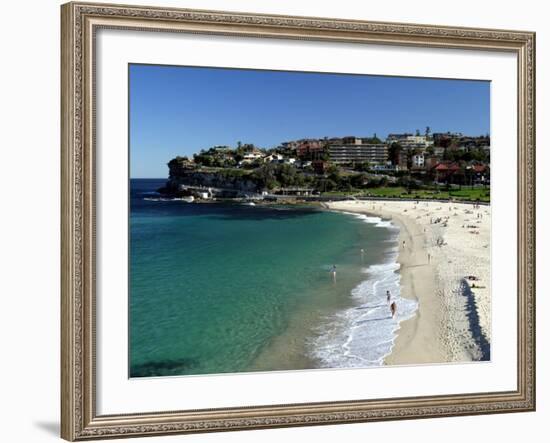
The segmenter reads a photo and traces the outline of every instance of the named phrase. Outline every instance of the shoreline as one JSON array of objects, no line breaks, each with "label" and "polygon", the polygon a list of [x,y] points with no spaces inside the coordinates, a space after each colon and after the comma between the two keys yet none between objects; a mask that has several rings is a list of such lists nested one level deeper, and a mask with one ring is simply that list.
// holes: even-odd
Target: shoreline
[{"label": "shoreline", "polygon": [[[457,362],[484,360],[490,359],[490,306],[489,251],[485,248],[486,254],[481,254],[479,248],[470,251],[473,236],[480,243],[490,242],[490,207],[481,207],[473,212],[473,204],[429,202],[399,201],[362,201],[331,202],[326,205],[329,209],[363,214],[390,219],[399,227],[399,252],[397,261],[400,265],[401,283],[401,297],[415,300],[419,304],[413,317],[399,321],[399,325],[391,352],[384,360],[384,365],[396,365]],[[475,211],[476,227],[481,228],[480,212],[489,212],[484,221],[483,237],[478,237],[466,229],[462,223],[470,223]],[[484,286],[473,287],[463,278],[468,275],[480,275]],[[444,219],[445,223],[430,223],[435,217]],[[437,245],[442,240],[445,246]]]},{"label": "shoreline", "polygon": [[[338,259],[339,273],[344,272],[345,280],[338,279],[338,286],[330,282],[329,299],[331,304],[321,307],[307,303],[302,305],[295,311],[284,333],[273,338],[257,357],[252,367],[254,371],[310,369],[327,369],[378,366],[382,364],[384,358],[391,352],[392,342],[389,334],[395,335],[389,327],[394,322],[391,318],[389,307],[385,302],[385,286],[399,298],[399,275],[394,274],[398,266],[397,258],[398,228],[392,227],[392,233],[381,232],[382,239],[372,245],[375,255],[359,256],[359,246],[369,248],[368,244],[354,242],[347,247],[344,255],[353,260],[342,268]],[[332,211],[343,215],[358,224],[359,231],[364,232],[361,226],[365,221],[362,215]],[[401,312],[408,318],[417,303],[401,300]],[[370,226],[369,235],[374,235],[380,224],[390,225],[376,217],[377,221],[367,221]],[[377,297],[366,300],[365,295],[378,287]],[[380,328],[387,330],[380,336],[376,331]],[[366,328],[370,324],[377,324],[376,329]],[[327,268],[325,278],[330,279]],[[341,287],[341,282],[345,282],[346,288]],[[322,284],[316,293],[326,284]],[[372,339],[373,346],[368,345]]]},{"label": "shoreline", "polygon": [[[374,349],[365,334],[380,333],[380,318],[368,318],[373,308],[380,309],[389,317],[389,305],[377,295],[376,305],[372,304],[373,287],[368,287],[369,280],[378,286],[377,294],[384,294],[386,289],[379,281],[383,279],[378,275],[360,282],[345,292],[351,303],[341,299],[345,303],[336,305],[330,296],[324,310],[337,308],[338,313],[351,312],[350,321],[355,322],[354,336],[350,335],[339,351],[335,348],[335,356],[345,350],[341,357],[342,366],[335,359],[329,367],[322,363],[323,359],[307,351],[303,333],[295,336],[290,331],[315,331],[314,338],[320,330],[312,327],[325,317],[319,308],[313,310],[302,306],[299,313],[288,326],[288,332],[275,337],[268,346],[257,353],[250,372],[262,371],[349,367],[357,367],[465,362],[490,359],[490,223],[490,206],[477,207],[472,203],[400,200],[351,200],[313,203],[307,206],[320,206],[335,212],[354,214],[365,221],[383,226],[393,225],[399,230],[394,235],[393,258],[395,283],[391,292],[398,304],[397,317],[385,343],[387,348],[375,362],[363,364],[362,360]],[[354,305],[352,300],[368,300],[371,306]],[[211,201],[212,203],[243,204],[235,202]],[[372,267],[377,269],[385,263],[375,262]],[[467,281],[469,275],[475,275],[477,280]],[[379,222],[366,221],[374,216]],[[353,293],[359,289],[363,292],[357,296]],[[354,351],[347,346],[353,341]],[[350,354],[356,361],[349,360]]]},{"label": "shoreline", "polygon": [[[408,218],[385,211],[382,203],[378,202],[370,208],[354,208],[346,207],[346,211],[375,216],[385,219],[391,219],[399,228],[399,235],[398,240],[399,250],[397,260],[400,266],[401,282],[401,297],[416,301],[418,305],[414,316],[399,322],[399,327],[395,332],[397,336],[390,352],[384,359],[384,365],[395,365],[413,363],[438,363],[444,361],[444,354],[440,343],[434,342],[433,337],[438,337],[434,327],[438,322],[437,314],[439,302],[436,296],[435,283],[433,276],[434,264],[427,264],[427,255],[423,249],[426,237],[418,225]],[[426,344],[426,346],[413,346],[415,341]],[[337,209],[330,205],[330,209]]]}]

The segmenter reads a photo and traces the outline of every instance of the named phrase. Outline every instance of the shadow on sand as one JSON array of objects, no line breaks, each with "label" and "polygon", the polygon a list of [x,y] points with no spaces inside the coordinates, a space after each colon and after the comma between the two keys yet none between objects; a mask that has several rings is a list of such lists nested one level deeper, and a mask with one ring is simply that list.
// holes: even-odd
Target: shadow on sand
[{"label": "shadow on sand", "polygon": [[461,292],[466,299],[467,316],[469,323],[469,328],[476,344],[481,352],[481,361],[486,361],[490,360],[490,344],[481,329],[480,322],[474,295],[469,285],[465,279],[462,279],[461,284]]}]

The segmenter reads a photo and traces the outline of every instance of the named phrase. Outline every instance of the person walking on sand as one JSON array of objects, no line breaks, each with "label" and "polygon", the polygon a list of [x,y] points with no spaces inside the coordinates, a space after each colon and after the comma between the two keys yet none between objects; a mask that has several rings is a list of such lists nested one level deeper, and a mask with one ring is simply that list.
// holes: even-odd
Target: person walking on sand
[{"label": "person walking on sand", "polygon": [[333,265],[331,269],[331,274],[333,282],[336,282],[336,265]]},{"label": "person walking on sand", "polygon": [[394,300],[394,302],[392,302],[390,306],[391,314],[392,318],[394,318],[397,312],[397,305]]},{"label": "person walking on sand", "polygon": [[405,249],[405,240],[403,240],[402,244],[402,248]]},{"label": "person walking on sand", "polygon": [[430,264],[431,258],[431,256],[428,252],[427,256],[428,260],[428,264]]},{"label": "person walking on sand", "polygon": [[387,298],[387,302],[389,303],[391,299],[391,294],[389,290],[387,290],[386,293]]}]

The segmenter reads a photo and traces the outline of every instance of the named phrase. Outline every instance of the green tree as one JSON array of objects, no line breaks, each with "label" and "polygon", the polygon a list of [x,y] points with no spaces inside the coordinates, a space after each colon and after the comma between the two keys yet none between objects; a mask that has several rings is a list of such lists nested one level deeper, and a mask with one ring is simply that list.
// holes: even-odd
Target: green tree
[{"label": "green tree", "polygon": [[319,178],[317,182],[315,188],[321,192],[329,192],[335,189],[336,189],[337,185],[334,181],[328,178]]},{"label": "green tree", "polygon": [[256,182],[260,188],[272,189],[278,187],[279,183],[276,178],[276,169],[274,165],[270,164],[265,164],[258,168],[252,173],[251,178],[256,181]]},{"label": "green tree", "polygon": [[383,143],[381,139],[377,137],[377,135],[375,132],[372,137],[365,138],[363,141],[364,143],[373,144],[379,144]]},{"label": "green tree", "polygon": [[339,167],[333,164],[331,164],[327,169],[327,173],[328,177],[327,178],[334,183],[336,188],[340,186],[342,178],[341,174],[340,169]]},{"label": "green tree", "polygon": [[277,165],[276,171],[276,175],[277,179],[282,186],[286,187],[295,186],[296,184],[297,171],[295,167],[287,164]]},{"label": "green tree", "polygon": [[368,162],[364,162],[360,163],[356,163],[354,166],[355,171],[366,172],[370,170],[370,163]]},{"label": "green tree", "polygon": [[406,158],[407,168],[410,172],[410,170],[412,167],[412,158],[415,152],[416,151],[412,148],[408,148],[406,152]]},{"label": "green tree", "polygon": [[367,183],[368,177],[366,174],[362,173],[360,174],[353,174],[350,179],[352,187],[358,189],[364,188],[366,183]]},{"label": "green tree", "polygon": [[339,190],[343,191],[348,192],[352,191],[353,187],[351,181],[350,176],[342,176],[344,177],[340,177],[340,179],[337,185]]},{"label": "green tree", "polygon": [[390,145],[388,149],[388,151],[389,159],[393,165],[398,165],[401,152],[402,152],[402,147],[399,143],[395,142]]},{"label": "green tree", "polygon": [[204,150],[201,150],[199,154],[194,154],[194,159],[195,163],[205,166],[212,166],[213,162],[213,157],[205,152]]}]

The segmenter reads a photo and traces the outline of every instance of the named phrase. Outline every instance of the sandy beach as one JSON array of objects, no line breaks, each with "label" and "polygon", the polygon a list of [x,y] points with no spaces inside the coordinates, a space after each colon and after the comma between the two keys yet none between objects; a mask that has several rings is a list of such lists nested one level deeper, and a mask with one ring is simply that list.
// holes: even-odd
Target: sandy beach
[{"label": "sandy beach", "polygon": [[385,360],[385,364],[392,365],[490,360],[491,326],[490,249],[491,207],[482,205],[476,207],[472,203],[396,201],[362,201],[331,202],[327,204],[330,209],[372,215],[392,220],[400,229],[398,261],[400,265],[401,281],[401,296],[418,301],[418,309],[414,317],[401,322],[392,352]]}]

